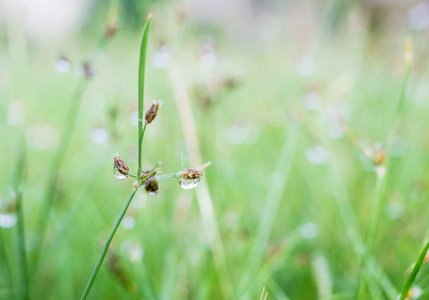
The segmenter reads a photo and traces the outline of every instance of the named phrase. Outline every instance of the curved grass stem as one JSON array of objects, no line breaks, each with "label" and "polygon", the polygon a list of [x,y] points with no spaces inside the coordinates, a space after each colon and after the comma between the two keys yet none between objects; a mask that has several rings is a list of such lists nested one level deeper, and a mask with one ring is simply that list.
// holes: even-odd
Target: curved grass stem
[{"label": "curved grass stem", "polygon": [[403,288],[401,292],[399,300],[404,300],[407,298],[409,291],[412,286],[414,282],[423,263],[429,248],[429,241],[425,246],[421,253],[410,274],[408,279]]},{"label": "curved grass stem", "polygon": [[[141,43],[139,66],[139,79],[138,94],[138,112],[139,116],[138,133],[138,168],[136,177],[139,182],[138,184],[142,183],[140,179],[140,175],[142,170],[141,163],[142,145],[144,134],[147,124],[143,125],[143,107],[144,89],[145,67],[148,37],[151,25],[151,15],[149,15],[144,27]],[[89,280],[81,298],[82,300],[87,298],[90,291],[95,280],[109,248],[111,242],[136,192],[139,187],[135,187],[129,195],[125,204],[112,229]],[[150,172],[148,176],[149,177],[153,174],[155,170],[159,165],[159,163],[157,163]]]},{"label": "curved grass stem", "polygon": [[377,228],[380,220],[383,204],[384,194],[386,179],[384,174],[377,174],[376,192],[375,199],[375,206],[371,218],[366,240],[363,254],[361,264],[361,274],[359,278],[356,299],[365,299],[365,286],[364,282],[368,282],[370,274],[369,261],[375,239]]},{"label": "curved grass stem", "polygon": [[137,190],[138,189],[133,189],[133,190],[129,195],[127,200],[114,225],[111,231],[103,249],[98,260],[85,289],[82,295],[81,300],[86,299],[92,287],[95,280],[106,255],[112,240],[121,222],[124,217],[133,198]]}]

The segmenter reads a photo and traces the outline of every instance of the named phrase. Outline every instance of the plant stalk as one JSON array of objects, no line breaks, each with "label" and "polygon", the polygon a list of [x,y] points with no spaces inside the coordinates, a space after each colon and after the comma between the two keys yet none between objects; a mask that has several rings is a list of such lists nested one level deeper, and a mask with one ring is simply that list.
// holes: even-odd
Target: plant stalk
[{"label": "plant stalk", "polygon": [[106,255],[112,240],[122,220],[123,219],[134,196],[137,191],[137,189],[133,189],[131,193],[130,193],[126,202],[115,223],[112,229],[103,249],[98,260],[85,289],[82,295],[81,300],[82,300],[86,299],[90,291],[95,280]]},{"label": "plant stalk", "polygon": [[141,173],[142,169],[142,144],[145,128],[146,130],[146,122],[143,127],[143,120],[144,98],[144,90],[145,76],[146,54],[147,50],[148,38],[151,26],[152,15],[150,13],[144,26],[143,33],[141,41],[140,53],[139,62],[138,87],[138,167],[137,176],[139,177]]},{"label": "plant stalk", "polygon": [[384,174],[377,173],[376,191],[375,200],[375,206],[371,218],[364,249],[361,265],[361,276],[360,274],[357,290],[357,299],[365,299],[364,291],[365,293],[364,285],[364,281],[368,281],[370,274],[369,266],[368,262],[371,255],[372,250],[375,239],[377,229],[380,219],[385,196],[384,192],[386,184],[386,179]]},{"label": "plant stalk", "polygon": [[429,241],[425,246],[421,253],[410,274],[408,279],[401,292],[399,300],[405,300],[409,292],[409,291],[413,284],[424,261],[426,255],[429,249]]}]

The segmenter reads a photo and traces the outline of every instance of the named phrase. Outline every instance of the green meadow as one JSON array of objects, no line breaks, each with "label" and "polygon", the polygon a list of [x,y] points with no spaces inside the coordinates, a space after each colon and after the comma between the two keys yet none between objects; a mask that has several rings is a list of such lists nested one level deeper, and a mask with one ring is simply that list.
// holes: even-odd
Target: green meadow
[{"label": "green meadow", "polygon": [[[102,250],[130,192],[136,192],[119,225],[87,296],[93,299],[429,299],[429,267],[427,263],[429,168],[429,97],[427,47],[429,9],[427,2],[339,1],[123,1],[89,1],[78,13],[76,24],[57,35],[37,32],[37,25],[52,22],[57,10],[32,6],[22,15],[12,3],[0,4],[0,228],[0,299],[81,299]],[[156,195],[148,194],[146,180],[136,183],[141,153],[141,171],[159,169],[152,177],[158,181]],[[205,173],[194,189],[184,189],[179,183],[188,168]],[[157,100],[162,100],[156,118],[145,127],[142,145],[139,150],[139,133],[148,108]],[[115,154],[128,165],[127,178],[119,181],[113,174]],[[68,19],[57,17],[58,21],[43,29],[59,32]],[[151,27],[147,27],[147,45],[141,42],[144,25],[151,12]],[[139,97],[139,85],[144,88],[144,98]]]}]

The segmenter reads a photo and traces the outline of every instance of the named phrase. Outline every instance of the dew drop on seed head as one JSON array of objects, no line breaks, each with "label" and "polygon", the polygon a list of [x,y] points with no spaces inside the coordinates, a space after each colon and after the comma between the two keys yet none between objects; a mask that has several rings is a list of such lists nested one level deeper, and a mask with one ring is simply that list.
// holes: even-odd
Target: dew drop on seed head
[{"label": "dew drop on seed head", "polygon": [[178,178],[178,181],[181,187],[186,190],[192,189],[196,187],[199,183],[201,179],[201,177],[199,178],[190,179]]},{"label": "dew drop on seed head", "polygon": [[120,172],[117,167],[114,167],[114,175],[117,179],[122,180],[123,180],[129,177],[127,176],[129,175],[125,175]]}]

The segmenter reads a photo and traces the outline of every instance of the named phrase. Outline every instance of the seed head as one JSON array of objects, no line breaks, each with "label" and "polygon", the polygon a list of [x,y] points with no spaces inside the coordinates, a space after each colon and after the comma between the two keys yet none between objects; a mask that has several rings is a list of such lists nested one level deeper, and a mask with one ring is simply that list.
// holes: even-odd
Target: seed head
[{"label": "seed head", "polygon": [[386,150],[380,147],[374,150],[373,160],[376,166],[379,166],[383,164],[386,158]]},{"label": "seed head", "polygon": [[114,158],[114,172],[115,176],[119,179],[126,179],[129,175],[129,169],[126,163],[117,155],[115,155]]},{"label": "seed head", "polygon": [[150,124],[155,118],[159,109],[159,108],[162,104],[162,101],[160,100],[156,101],[153,101],[153,103],[150,107],[146,113],[145,118],[145,120],[146,124]]},{"label": "seed head", "polygon": [[186,180],[193,179],[197,179],[203,177],[204,173],[195,169],[184,169],[179,173],[183,179],[188,179]]},{"label": "seed head", "polygon": [[158,182],[156,178],[152,177],[151,177],[146,181],[145,186],[145,190],[150,194],[148,195],[153,195],[157,194],[158,190]]},{"label": "seed head", "polygon": [[115,34],[118,28],[116,23],[112,23],[114,24],[109,24],[109,25],[106,29],[104,35],[106,39],[111,39]]},{"label": "seed head", "polygon": [[140,180],[146,180],[146,181],[150,178],[154,177],[159,170],[160,169],[154,169],[152,173],[149,178],[147,178],[150,173],[153,170],[149,170],[142,172],[142,173],[140,177]]},{"label": "seed head", "polygon": [[83,73],[84,75],[87,79],[91,79],[95,77],[95,72],[93,68],[92,67],[89,62],[84,62],[82,65]]}]

